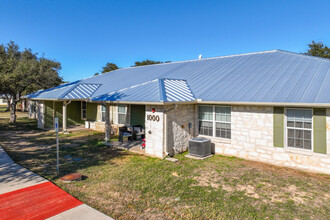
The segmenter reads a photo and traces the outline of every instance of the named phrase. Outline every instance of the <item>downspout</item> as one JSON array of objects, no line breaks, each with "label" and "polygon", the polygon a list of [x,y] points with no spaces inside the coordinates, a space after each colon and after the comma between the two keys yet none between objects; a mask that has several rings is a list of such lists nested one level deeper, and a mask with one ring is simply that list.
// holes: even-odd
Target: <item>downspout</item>
[{"label": "downspout", "polygon": [[167,144],[167,137],[168,139],[167,134],[167,115],[166,113],[177,108],[177,104],[173,104],[175,105],[171,108],[166,110],[164,110],[163,118],[164,122],[164,137],[165,135],[164,141],[165,149],[165,153],[168,157],[170,155],[169,150],[169,148]]}]

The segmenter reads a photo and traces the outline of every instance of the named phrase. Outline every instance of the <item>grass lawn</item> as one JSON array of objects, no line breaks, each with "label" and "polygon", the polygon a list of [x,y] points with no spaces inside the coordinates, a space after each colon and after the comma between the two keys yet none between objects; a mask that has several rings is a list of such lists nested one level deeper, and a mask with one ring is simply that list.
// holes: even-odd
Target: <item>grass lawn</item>
[{"label": "grass lawn", "polygon": [[[116,219],[268,219],[329,219],[330,213],[330,176],[326,175],[308,173],[287,168],[283,168],[236,158],[217,155],[202,161],[189,159],[180,154],[176,156],[180,161],[176,163],[149,157],[107,147],[100,144],[104,134],[91,131],[75,132],[68,135],[61,135],[61,174],[72,172],[79,172],[85,176],[84,180],[71,183],[61,183],[55,173],[55,135],[51,132],[47,132],[36,129],[36,121],[20,117],[17,124],[9,125],[5,119],[0,119],[0,142],[14,161],[31,170],[51,180],[65,190],[85,203]],[[76,162],[63,158],[68,155],[83,159]]]},{"label": "grass lawn", "polygon": [[[0,105],[0,117],[8,117],[9,119],[10,115],[10,111],[6,112],[4,111],[8,108],[7,107],[6,105]],[[27,117],[28,113],[27,112],[17,111],[16,110],[16,115],[19,117]]]}]

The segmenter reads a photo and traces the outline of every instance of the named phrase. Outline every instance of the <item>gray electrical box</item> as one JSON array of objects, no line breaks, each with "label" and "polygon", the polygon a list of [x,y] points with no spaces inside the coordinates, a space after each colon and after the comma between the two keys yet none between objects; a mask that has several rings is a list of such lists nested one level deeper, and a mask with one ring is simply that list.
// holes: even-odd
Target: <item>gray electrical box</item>
[{"label": "gray electrical box", "polygon": [[197,137],[190,140],[189,141],[189,148],[188,150],[190,155],[191,155],[199,157],[203,157],[207,156],[211,154],[211,140],[203,137]]}]

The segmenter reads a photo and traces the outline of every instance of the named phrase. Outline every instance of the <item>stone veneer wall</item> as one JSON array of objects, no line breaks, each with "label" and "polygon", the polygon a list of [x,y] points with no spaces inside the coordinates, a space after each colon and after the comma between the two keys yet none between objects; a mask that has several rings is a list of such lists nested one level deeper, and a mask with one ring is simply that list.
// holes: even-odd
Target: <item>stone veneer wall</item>
[{"label": "stone veneer wall", "polygon": [[326,173],[330,174],[330,122],[330,109],[327,109],[327,154],[321,154],[297,149],[279,148],[273,146],[273,107],[236,106],[232,106],[232,136],[231,140],[220,139],[218,138],[211,138],[215,148],[215,153],[220,154],[240,157],[241,158],[269,163],[281,166],[291,167],[301,169],[308,171]]},{"label": "stone veneer wall", "polygon": [[[110,107],[109,118],[111,122],[111,134],[118,135],[119,135],[119,127],[124,126],[122,125],[118,125],[117,122],[117,108],[115,104],[110,104]],[[105,122],[101,121],[101,105],[98,105],[97,108],[97,121],[89,121],[90,123],[90,129],[101,132],[105,132]]]},{"label": "stone veneer wall", "polygon": [[[100,132],[105,132],[105,122],[99,121],[92,122],[91,120],[90,125],[90,129]],[[111,134],[118,135],[119,135],[119,129],[120,125],[112,124],[111,127]]]},{"label": "stone veneer wall", "polygon": [[166,140],[167,152],[171,155],[178,153],[183,152],[188,150],[189,140],[197,135],[196,125],[197,115],[197,104],[187,104],[185,105],[179,105],[175,108],[173,108],[173,105],[167,106],[166,107],[167,112],[166,113],[167,126],[166,127],[166,135],[167,139]]}]

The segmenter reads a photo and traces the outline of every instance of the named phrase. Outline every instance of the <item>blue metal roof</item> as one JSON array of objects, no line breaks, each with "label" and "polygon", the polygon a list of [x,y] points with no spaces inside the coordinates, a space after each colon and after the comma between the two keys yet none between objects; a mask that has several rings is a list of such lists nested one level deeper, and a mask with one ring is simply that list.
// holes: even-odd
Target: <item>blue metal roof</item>
[{"label": "blue metal roof", "polygon": [[195,98],[185,80],[169,79],[156,79],[151,81],[136,85],[116,91],[106,94],[92,98],[92,101],[123,101],[146,102],[177,102],[194,101]]},{"label": "blue metal roof", "polygon": [[[123,68],[96,76],[81,80],[75,83],[85,83],[100,84],[99,88],[91,95],[91,99],[137,85],[156,80],[155,83],[159,83],[158,79],[180,79],[184,80],[192,93],[194,98],[204,101],[270,103],[320,103],[330,104],[330,60],[326,59],[299,54],[278,50],[269,51],[196,60],[152,65],[137,67]],[[159,86],[146,84],[145,86],[138,86],[134,89],[134,93],[129,96],[131,101],[136,101],[141,100],[145,101],[162,100],[159,90],[157,94],[153,89],[159,88]],[[59,98],[73,88],[68,85],[67,88],[55,88],[51,91],[41,92],[34,96],[35,99]],[[175,101],[175,98],[168,98],[175,93],[168,89],[169,95],[167,100]],[[172,88],[173,84],[169,84],[168,88]],[[175,92],[180,90],[176,88]]]},{"label": "blue metal roof", "polygon": [[82,83],[80,83],[78,84],[66,93],[61,96],[60,99],[86,99],[92,96],[92,94],[102,85],[100,84]]},{"label": "blue metal roof", "polygon": [[186,81],[187,80],[167,79],[160,79],[160,88],[163,93],[163,97],[160,101],[171,102],[179,102],[192,101],[196,100]]},{"label": "blue metal roof", "polygon": [[160,100],[159,86],[158,79],[157,79],[155,80],[154,80],[143,83],[126,88],[115,91],[105,94],[99,96],[93,97],[92,101],[129,101],[144,102],[142,101],[149,102],[159,102]]},{"label": "blue metal roof", "polygon": [[44,90],[40,90],[36,92],[35,92],[22,97],[24,98],[35,99],[58,99],[64,94],[69,91],[76,86],[79,82],[80,81],[74,81],[76,82],[66,83],[59,86]]}]

